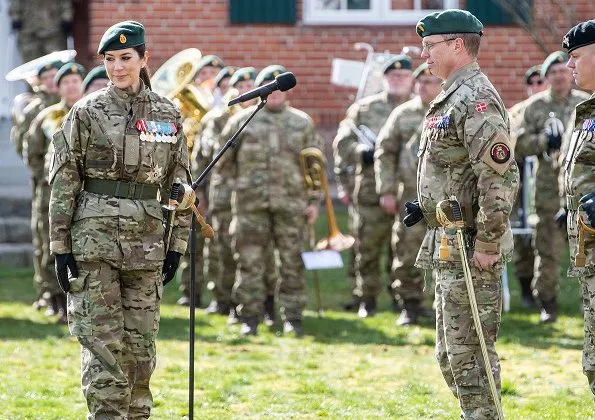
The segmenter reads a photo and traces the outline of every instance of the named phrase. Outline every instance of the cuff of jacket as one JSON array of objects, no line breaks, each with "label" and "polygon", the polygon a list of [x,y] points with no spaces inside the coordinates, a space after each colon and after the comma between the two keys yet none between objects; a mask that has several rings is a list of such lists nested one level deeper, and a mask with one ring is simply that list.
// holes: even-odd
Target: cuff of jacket
[{"label": "cuff of jacket", "polygon": [[172,238],[172,243],[169,249],[170,251],[174,251],[179,253],[183,255],[185,254],[187,246],[187,241],[182,240],[177,238]]},{"label": "cuff of jacket", "polygon": [[55,255],[58,254],[63,254],[70,253],[72,252],[70,246],[69,247],[65,241],[51,241],[50,244],[50,249],[51,253]]}]

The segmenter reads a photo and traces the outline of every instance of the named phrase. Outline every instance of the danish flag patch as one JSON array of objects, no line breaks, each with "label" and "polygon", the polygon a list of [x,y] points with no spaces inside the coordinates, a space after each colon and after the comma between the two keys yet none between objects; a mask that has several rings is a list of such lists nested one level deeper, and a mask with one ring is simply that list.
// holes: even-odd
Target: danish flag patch
[{"label": "danish flag patch", "polygon": [[475,108],[477,112],[483,112],[487,110],[487,106],[486,104],[482,102],[478,102],[477,104],[476,102]]}]

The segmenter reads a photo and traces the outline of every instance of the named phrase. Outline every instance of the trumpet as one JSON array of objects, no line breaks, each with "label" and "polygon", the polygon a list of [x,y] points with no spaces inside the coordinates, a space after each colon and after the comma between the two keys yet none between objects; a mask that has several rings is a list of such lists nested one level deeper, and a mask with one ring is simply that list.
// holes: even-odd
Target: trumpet
[{"label": "trumpet", "polygon": [[324,191],[325,197],[325,201],[329,228],[328,237],[321,240],[314,246],[314,250],[331,249],[337,251],[342,251],[351,248],[355,241],[354,237],[349,235],[344,235],[339,231],[336,220],[326,173],[326,162],[323,153],[318,149],[314,147],[308,147],[301,151],[300,156],[300,163],[304,179],[305,186],[309,193],[314,194]]}]

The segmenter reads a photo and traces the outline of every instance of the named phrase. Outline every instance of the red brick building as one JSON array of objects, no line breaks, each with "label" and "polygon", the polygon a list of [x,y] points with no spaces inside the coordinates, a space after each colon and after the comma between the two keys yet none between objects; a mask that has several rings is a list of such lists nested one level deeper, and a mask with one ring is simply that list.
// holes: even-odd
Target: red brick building
[{"label": "red brick building", "polygon": [[99,40],[105,29],[117,21],[135,18],[146,26],[151,69],[155,70],[168,58],[182,49],[196,46],[205,54],[213,53],[223,58],[227,64],[243,66],[252,65],[259,69],[274,63],[282,64],[296,75],[299,84],[290,93],[291,104],[311,114],[318,125],[331,129],[342,118],[356,89],[333,86],[330,82],[332,58],[341,58],[364,61],[367,53],[353,49],[354,42],[368,42],[377,51],[399,52],[404,45],[420,45],[421,39],[414,33],[415,22],[430,9],[449,7],[469,8],[486,24],[480,52],[479,62],[509,106],[524,98],[522,76],[527,68],[542,61],[548,51],[560,49],[561,36],[572,24],[595,17],[595,2],[591,0],[518,0],[518,4],[529,3],[529,10],[522,11],[523,16],[536,27],[536,37],[542,44],[541,48],[531,35],[505,16],[495,4],[496,0],[214,0],[90,0],[77,3],[77,21],[75,39],[80,61],[89,66],[98,62],[95,52]]}]

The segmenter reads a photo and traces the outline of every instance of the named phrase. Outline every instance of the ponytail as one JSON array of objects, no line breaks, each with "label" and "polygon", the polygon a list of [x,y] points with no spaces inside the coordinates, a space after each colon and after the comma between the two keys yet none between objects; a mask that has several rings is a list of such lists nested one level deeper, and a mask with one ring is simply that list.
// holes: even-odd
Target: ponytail
[{"label": "ponytail", "polygon": [[[143,82],[146,87],[150,90],[152,90],[152,89],[150,81],[150,71],[147,66],[141,68],[140,73],[140,78]],[[146,48],[145,44],[141,44],[132,48],[137,51],[137,52],[141,58],[145,56]]]}]

